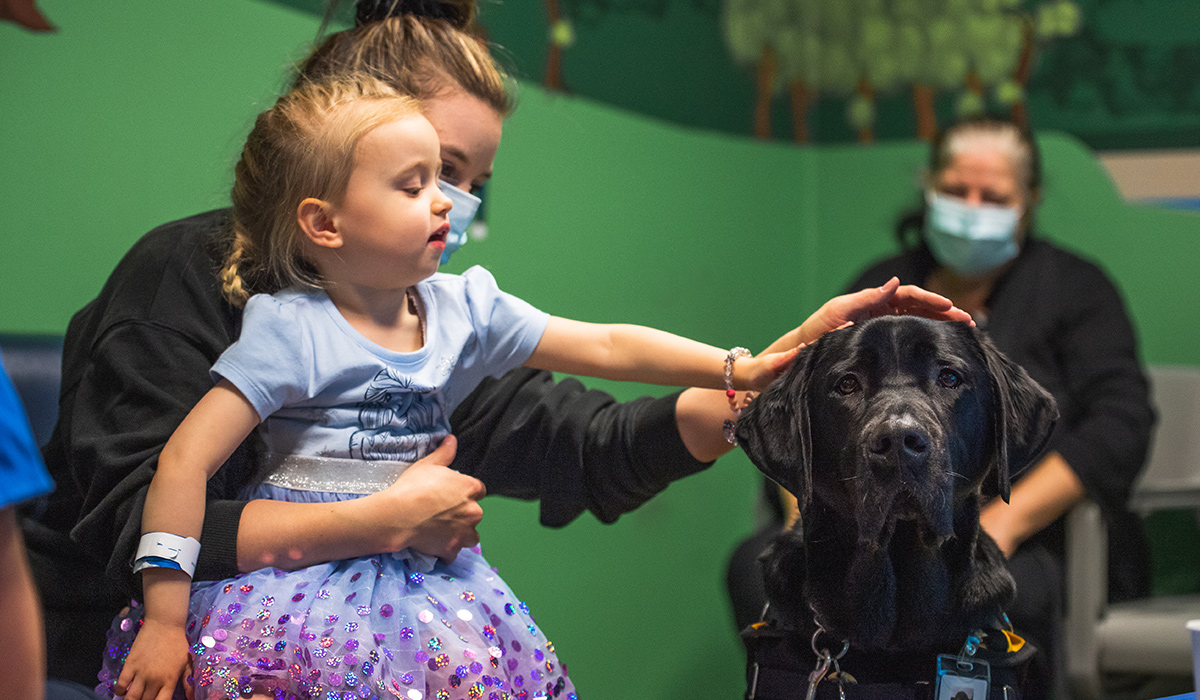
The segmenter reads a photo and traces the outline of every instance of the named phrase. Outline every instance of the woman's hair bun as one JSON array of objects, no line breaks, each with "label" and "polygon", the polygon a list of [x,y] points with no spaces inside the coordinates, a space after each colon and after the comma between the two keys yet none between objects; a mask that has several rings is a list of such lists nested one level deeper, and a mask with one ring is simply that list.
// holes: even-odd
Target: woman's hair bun
[{"label": "woman's hair bun", "polygon": [[406,14],[421,18],[444,20],[460,30],[470,26],[475,19],[476,5],[475,0],[357,0],[355,26],[361,26]]}]

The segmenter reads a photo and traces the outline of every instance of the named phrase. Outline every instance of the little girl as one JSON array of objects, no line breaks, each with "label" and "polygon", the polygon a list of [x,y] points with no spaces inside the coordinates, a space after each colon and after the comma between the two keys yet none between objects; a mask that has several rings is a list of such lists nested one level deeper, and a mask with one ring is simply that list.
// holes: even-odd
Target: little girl
[{"label": "little girl", "polygon": [[761,389],[793,360],[794,351],[753,359],[643,327],[587,324],[550,316],[499,290],[489,272],[476,266],[460,276],[435,273],[447,241],[451,203],[438,187],[440,158],[437,134],[412,101],[369,77],[299,86],[257,119],[237,167],[233,196],[236,241],[229,261],[226,294],[238,300],[246,277],[253,288],[282,290],[248,299],[240,338],[211,369],[216,385],[192,410],[163,449],[143,512],[143,537],[133,566],[143,575],[144,603],[114,621],[99,690],[138,700],[166,699],[191,665],[196,699],[256,696],[283,698],[575,698],[563,665],[520,601],[473,547],[446,565],[409,549],[288,571],[269,567],[222,582],[191,582],[203,517],[206,481],[259,423],[270,472],[249,497],[312,502],[350,499],[388,487],[408,464],[426,455],[450,433],[450,412],[485,376],[502,374],[518,365],[623,380],[732,389]]}]

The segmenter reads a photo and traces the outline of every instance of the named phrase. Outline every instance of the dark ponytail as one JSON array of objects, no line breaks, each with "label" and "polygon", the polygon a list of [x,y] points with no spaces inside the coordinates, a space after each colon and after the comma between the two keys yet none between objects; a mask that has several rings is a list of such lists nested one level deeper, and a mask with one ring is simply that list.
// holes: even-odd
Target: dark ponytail
[{"label": "dark ponytail", "polygon": [[421,18],[444,20],[459,30],[465,30],[472,26],[476,17],[476,4],[474,0],[359,0],[356,4],[355,23],[357,27],[381,21],[394,16],[410,15]]},{"label": "dark ponytail", "polygon": [[504,117],[511,112],[513,105],[509,90],[509,80],[490,55],[488,47],[472,33],[476,6],[474,0],[361,0],[357,6],[360,19],[355,27],[329,35],[298,68],[294,86],[310,81],[322,82],[346,74],[368,74],[388,83],[399,93],[425,100],[445,95],[459,89],[480,100]]}]

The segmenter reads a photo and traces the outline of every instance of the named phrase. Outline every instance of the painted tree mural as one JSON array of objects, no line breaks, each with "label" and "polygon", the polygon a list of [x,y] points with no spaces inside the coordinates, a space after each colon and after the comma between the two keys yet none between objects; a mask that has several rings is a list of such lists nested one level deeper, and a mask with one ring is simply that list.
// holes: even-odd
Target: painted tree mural
[{"label": "painted tree mural", "polygon": [[[638,14],[662,19],[668,13],[672,4],[671,0],[545,0],[547,27],[547,52],[545,73],[543,83],[547,88],[558,91],[567,90],[563,72],[563,59],[565,51],[571,47],[576,40],[575,21],[594,26],[621,14]],[[715,0],[688,0],[690,5],[714,13]]]},{"label": "painted tree mural", "polygon": [[803,143],[809,141],[808,114],[810,105],[821,95],[839,96],[852,94],[856,90],[859,74],[854,53],[857,30],[854,13],[856,0],[726,0],[722,9],[722,26],[727,45],[736,63],[753,68],[756,87],[756,103],[754,113],[754,134],[762,138],[770,138],[770,105],[776,94],[786,91],[790,100],[794,140]]},{"label": "painted tree mural", "polygon": [[1019,122],[1026,121],[1024,96],[1037,49],[1048,41],[1077,32],[1082,14],[1073,0],[1047,0],[1027,11],[1018,0],[724,0],[723,27],[729,51],[737,63],[754,68],[756,77],[755,135],[770,137],[770,101],[786,86],[791,96],[795,139],[807,141],[807,108],[817,96],[848,95],[847,120],[862,142],[873,141],[877,96],[907,88],[911,93],[918,137],[931,139],[938,128],[934,101],[939,93],[956,93],[956,111],[961,117],[983,111],[989,102],[1008,107]]},{"label": "painted tree mural", "polygon": [[1200,39],[1200,4],[1191,0],[1165,0],[1153,3],[1155,14],[1148,14],[1145,0],[1079,0],[1085,21],[1077,37],[1047,49],[1043,68],[1030,85],[1035,109],[1051,118],[1040,117],[1040,123],[1074,131],[1107,148],[1194,145],[1200,124]]},{"label": "painted tree mural", "polygon": [[[760,12],[764,0],[564,0],[537,3],[481,2],[481,20],[493,42],[512,59],[504,63],[520,78],[555,82],[576,95],[681,125],[745,135],[754,125],[749,111],[760,102],[754,88],[761,61],[766,84],[764,116],[773,113],[777,135],[832,144],[865,137],[898,138],[936,133],[939,121],[956,117],[956,109],[1010,110],[1016,120],[1033,119],[1038,129],[1065,130],[1100,150],[1194,147],[1200,128],[1200,6],[1200,0],[889,0],[872,5],[855,0],[781,0],[774,13],[797,12],[803,21],[779,28],[777,39],[742,42],[735,37],[755,34],[736,27],[744,12]],[[327,0],[269,0],[318,16],[326,12]],[[859,50],[889,45],[891,66],[877,66]],[[856,32],[837,31],[839,9],[855,19]],[[344,2],[333,26],[348,24],[354,3]],[[885,18],[889,32],[876,32],[867,17]],[[1019,27],[1019,47],[1013,60],[1014,27]],[[760,133],[770,134],[770,120],[760,119]],[[790,110],[794,117],[787,127],[781,123]],[[865,65],[875,77],[861,80]],[[890,68],[895,79],[880,79]],[[971,45],[967,34],[982,38]]]},{"label": "painted tree mural", "polygon": [[549,89],[559,91],[564,89],[563,71],[562,64],[564,50],[574,42],[574,34],[573,27],[569,19],[561,14],[559,0],[545,0],[546,6],[548,29],[548,46],[544,79],[544,85]]}]

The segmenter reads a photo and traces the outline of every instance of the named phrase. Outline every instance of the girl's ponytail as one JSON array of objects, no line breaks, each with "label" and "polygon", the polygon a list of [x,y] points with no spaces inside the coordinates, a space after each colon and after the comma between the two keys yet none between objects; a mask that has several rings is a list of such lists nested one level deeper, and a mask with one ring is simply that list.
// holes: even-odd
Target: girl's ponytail
[{"label": "girl's ponytail", "polygon": [[245,284],[239,271],[239,267],[248,256],[250,244],[249,239],[239,225],[235,224],[232,242],[220,273],[220,277],[222,284],[222,294],[229,303],[236,307],[244,307],[250,296]]}]

